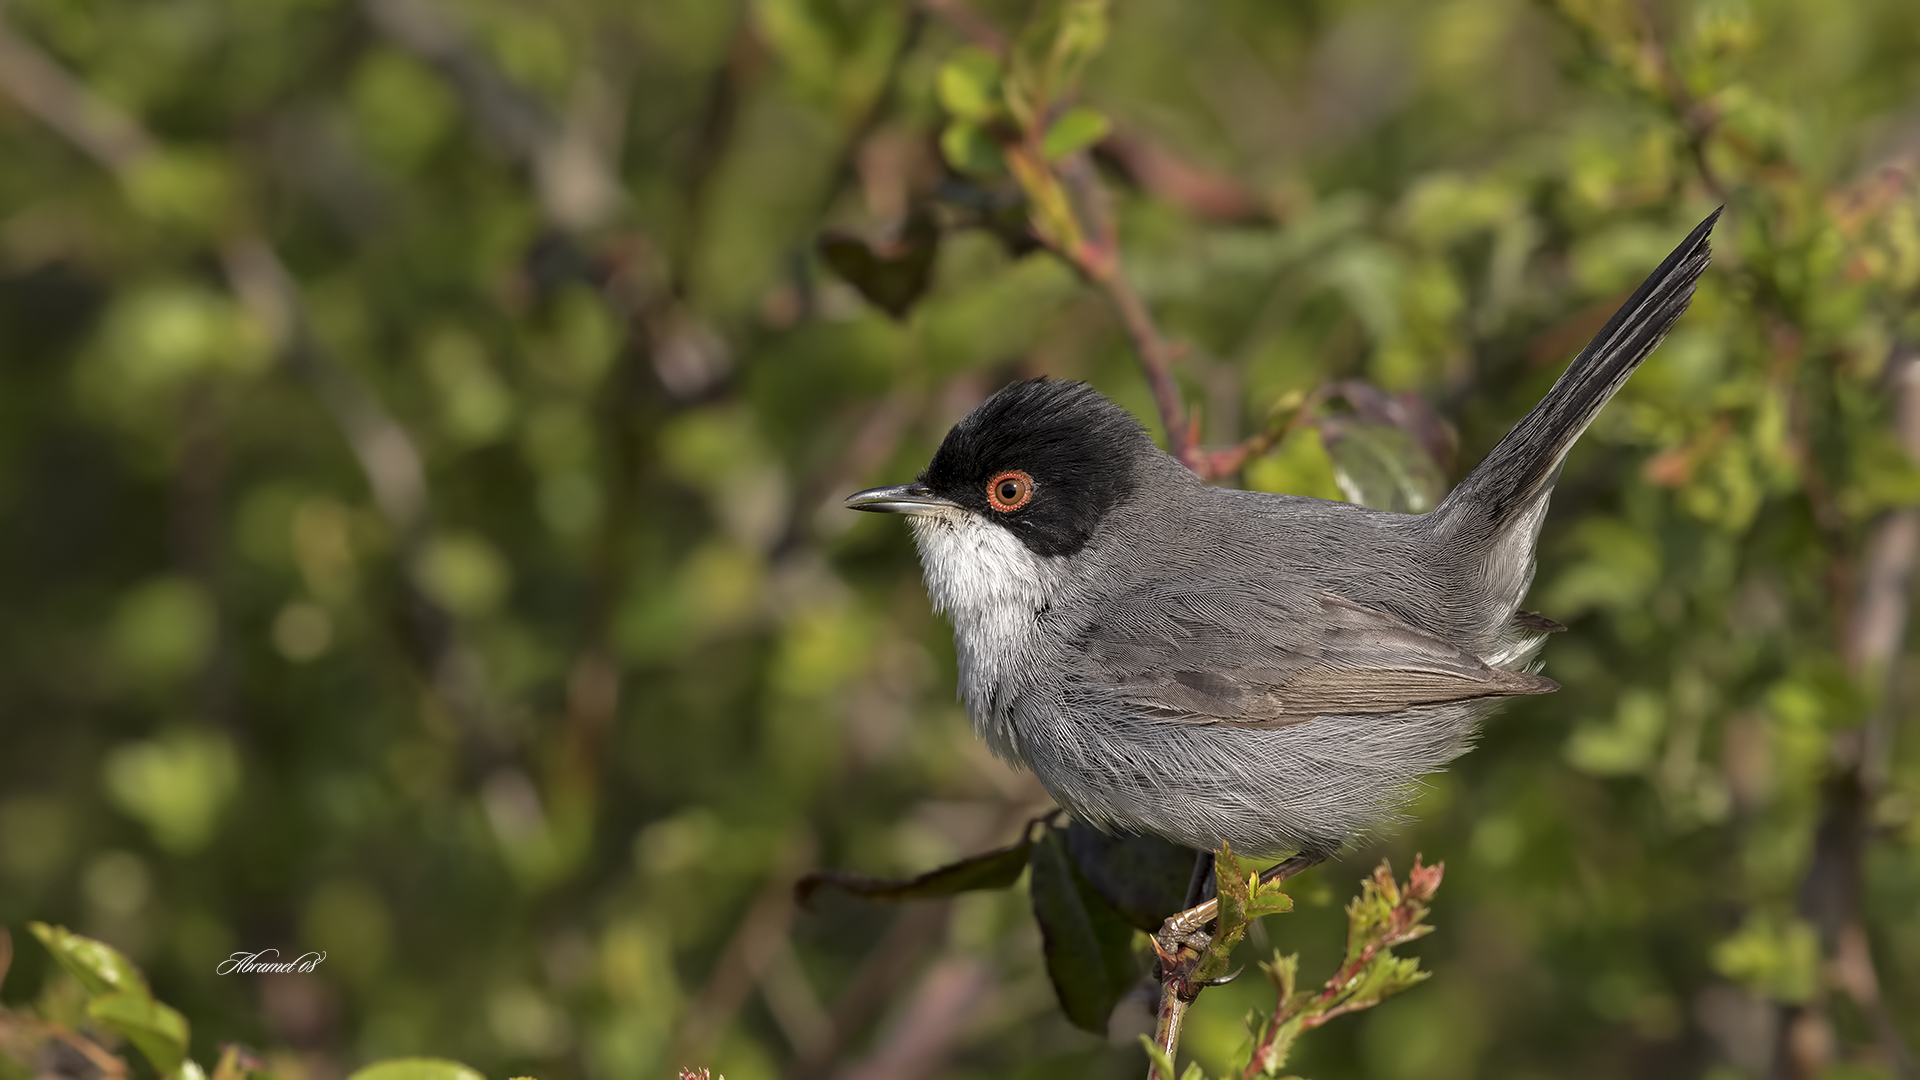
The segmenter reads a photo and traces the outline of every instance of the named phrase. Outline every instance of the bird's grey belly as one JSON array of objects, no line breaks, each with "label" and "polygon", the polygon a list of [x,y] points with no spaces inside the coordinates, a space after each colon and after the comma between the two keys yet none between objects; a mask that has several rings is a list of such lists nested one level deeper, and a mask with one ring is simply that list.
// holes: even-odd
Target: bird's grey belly
[{"label": "bird's grey belly", "polygon": [[1477,723],[1497,702],[1483,700],[1417,707],[1390,714],[1324,716],[1296,726],[1263,729],[1154,719],[1072,696],[1028,693],[1012,701],[1008,717],[1015,752],[1062,805],[1092,824],[1112,830],[1155,834],[1204,851],[1226,842],[1250,855],[1275,856],[1303,849],[1330,855],[1349,840],[1389,823],[1417,790],[1419,777],[1438,770],[1468,749]]}]

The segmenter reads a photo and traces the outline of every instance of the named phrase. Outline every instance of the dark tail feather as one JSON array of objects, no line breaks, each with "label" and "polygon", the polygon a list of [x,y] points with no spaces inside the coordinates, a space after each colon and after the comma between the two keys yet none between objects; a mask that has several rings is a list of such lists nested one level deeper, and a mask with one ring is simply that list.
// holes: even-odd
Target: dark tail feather
[{"label": "dark tail feather", "polygon": [[1641,285],[1576,358],[1539,404],[1527,414],[1435,511],[1439,514],[1470,511],[1480,524],[1493,524],[1496,532],[1526,510],[1553,481],[1569,449],[1690,305],[1697,281],[1711,260],[1708,237],[1724,206],[1702,221]]}]

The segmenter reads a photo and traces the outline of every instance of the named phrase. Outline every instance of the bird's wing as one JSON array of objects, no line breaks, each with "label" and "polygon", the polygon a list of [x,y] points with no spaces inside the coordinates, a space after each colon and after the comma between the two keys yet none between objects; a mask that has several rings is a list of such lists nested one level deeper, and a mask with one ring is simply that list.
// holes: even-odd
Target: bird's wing
[{"label": "bird's wing", "polygon": [[1171,720],[1273,727],[1300,723],[1322,715],[1385,713],[1416,706],[1486,697],[1549,693],[1559,687],[1549,678],[1492,667],[1476,656],[1385,613],[1323,592],[1176,584],[1137,593],[1104,606],[1086,626],[1080,645],[1096,680],[1125,703]]}]

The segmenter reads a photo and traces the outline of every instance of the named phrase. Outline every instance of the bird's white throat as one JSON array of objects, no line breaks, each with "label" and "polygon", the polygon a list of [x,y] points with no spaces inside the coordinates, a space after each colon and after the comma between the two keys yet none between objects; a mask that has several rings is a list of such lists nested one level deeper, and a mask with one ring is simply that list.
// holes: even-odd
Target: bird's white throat
[{"label": "bird's white throat", "polygon": [[1055,599],[1063,582],[1064,560],[1036,555],[1004,527],[977,514],[957,507],[909,517],[933,608],[946,614],[954,624],[960,691],[975,727],[1001,756],[1018,758],[1008,724],[1006,697],[1022,668],[1021,659],[1030,655],[1038,616]]}]

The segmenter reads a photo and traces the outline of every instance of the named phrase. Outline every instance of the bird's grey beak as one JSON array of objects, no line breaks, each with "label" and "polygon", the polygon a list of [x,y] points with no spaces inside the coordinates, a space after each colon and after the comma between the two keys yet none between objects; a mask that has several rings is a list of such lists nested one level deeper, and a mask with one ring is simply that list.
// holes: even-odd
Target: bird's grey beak
[{"label": "bird's grey beak", "polygon": [[898,513],[913,515],[933,513],[956,506],[953,502],[936,495],[923,484],[916,482],[903,485],[870,489],[853,494],[846,499],[844,505],[851,509],[871,512]]}]

